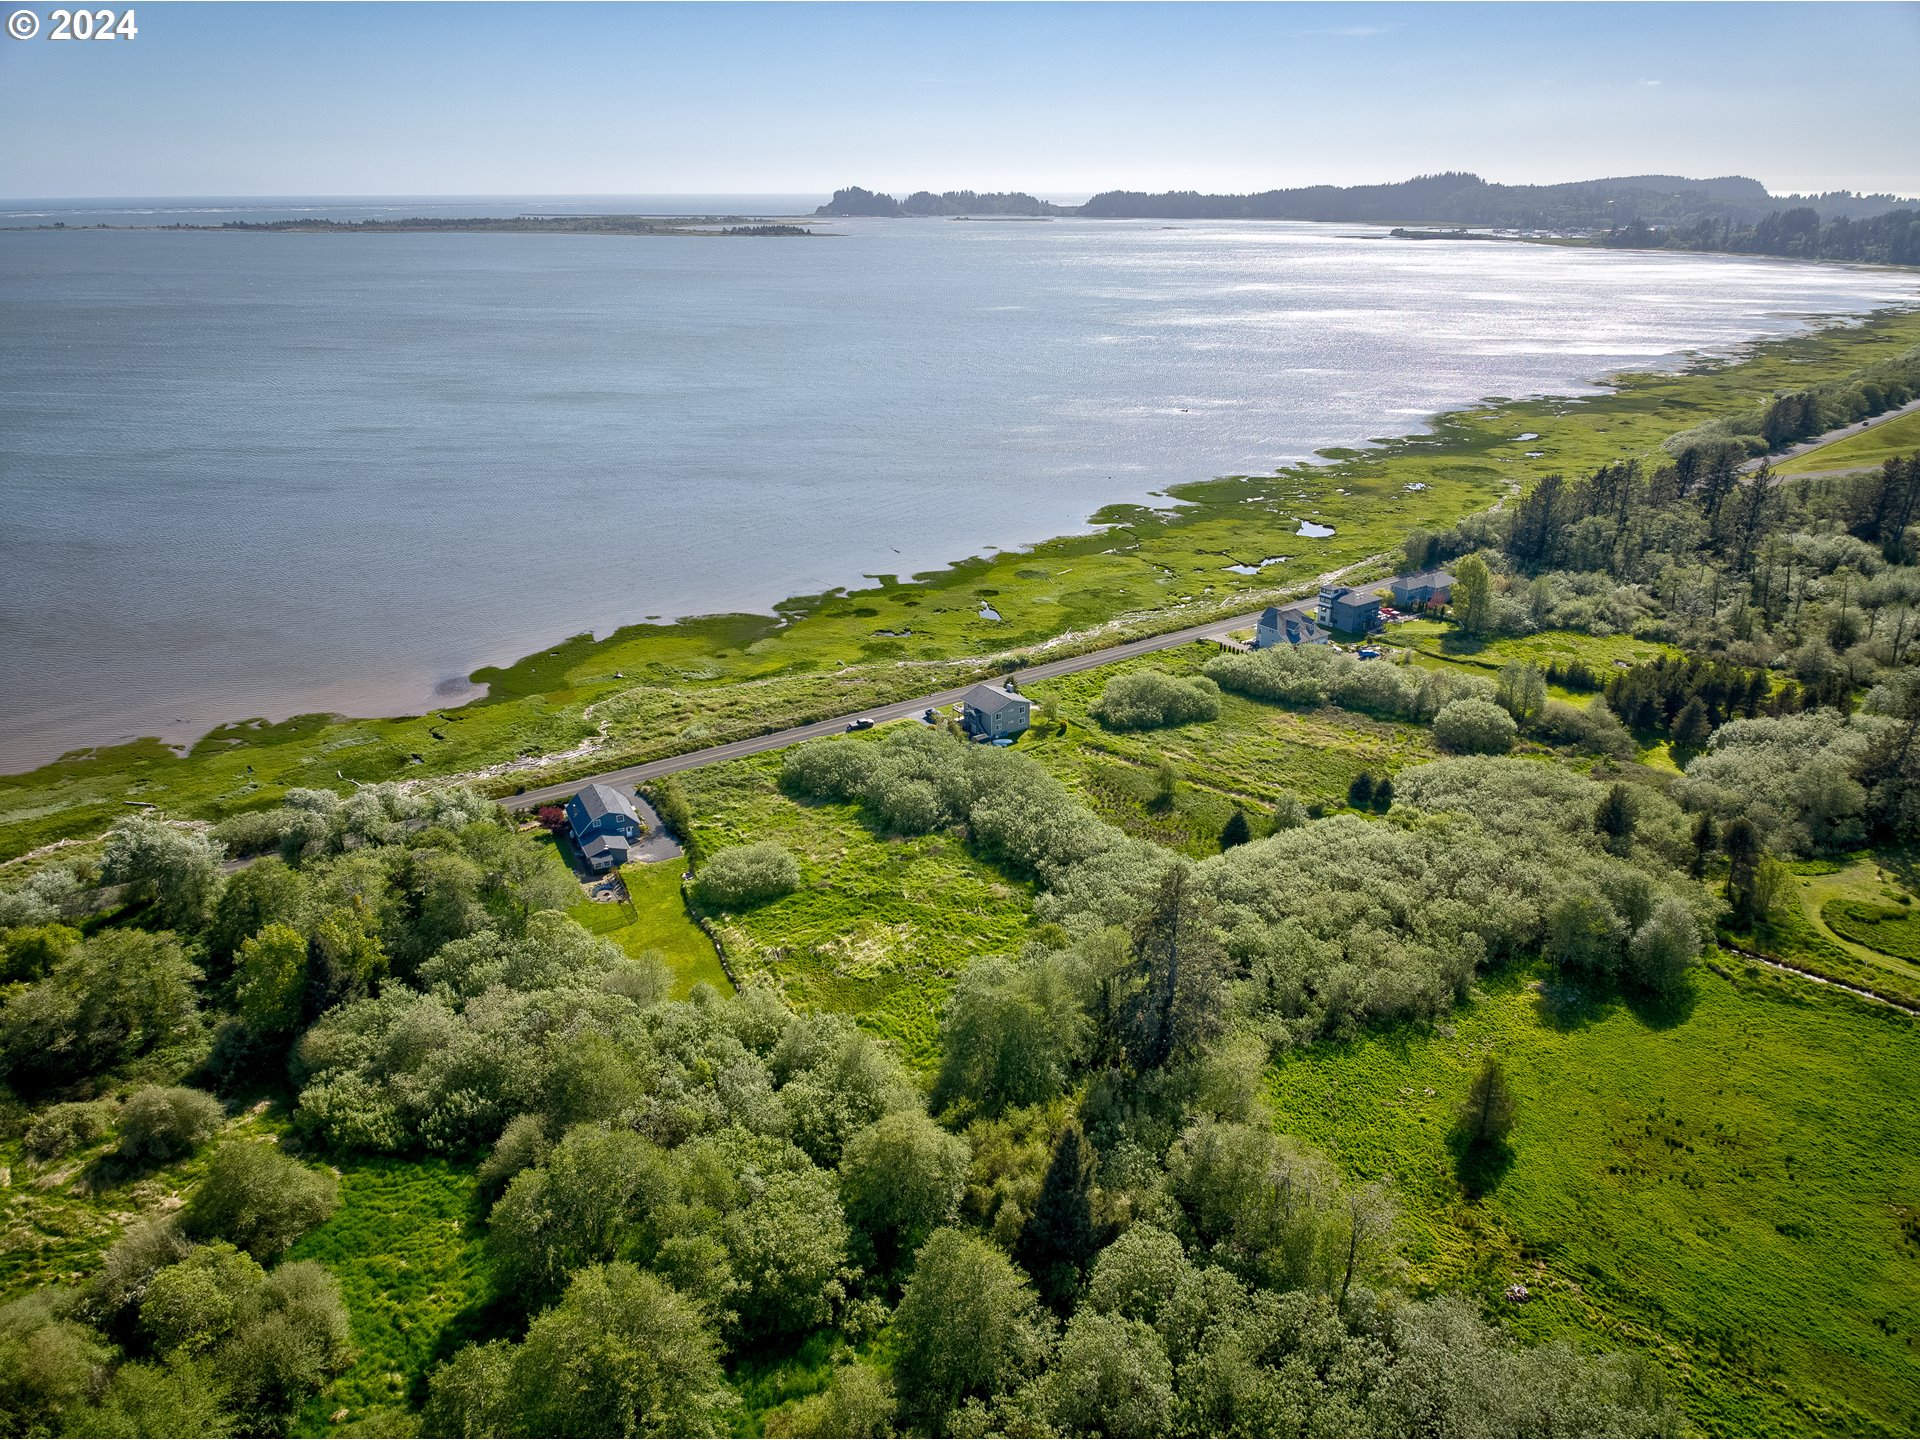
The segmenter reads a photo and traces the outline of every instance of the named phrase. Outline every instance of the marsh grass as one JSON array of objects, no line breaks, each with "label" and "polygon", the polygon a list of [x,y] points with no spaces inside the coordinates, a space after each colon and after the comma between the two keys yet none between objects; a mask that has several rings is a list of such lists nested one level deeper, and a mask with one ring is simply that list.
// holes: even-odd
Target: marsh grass
[{"label": "marsh grass", "polygon": [[436,1158],[349,1157],[338,1161],[341,1205],[332,1217],[296,1245],[288,1258],[320,1261],[333,1273],[349,1306],[356,1359],[308,1405],[303,1426],[325,1430],[326,1417],[339,1407],[349,1410],[349,1419],[379,1406],[416,1404],[425,1398],[426,1380],[433,1367],[471,1340],[492,1338],[506,1317],[492,1301],[492,1284],[483,1237],[484,1207],[471,1168]]}]

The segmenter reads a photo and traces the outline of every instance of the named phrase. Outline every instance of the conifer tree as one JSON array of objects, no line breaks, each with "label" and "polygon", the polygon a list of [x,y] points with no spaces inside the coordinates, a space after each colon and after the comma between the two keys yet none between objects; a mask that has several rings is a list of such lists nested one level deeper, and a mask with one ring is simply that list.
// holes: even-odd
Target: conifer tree
[{"label": "conifer tree", "polygon": [[1250,826],[1246,814],[1237,806],[1223,827],[1219,837],[1220,846],[1223,851],[1245,844],[1252,838]]},{"label": "conifer tree", "polygon": [[1489,1056],[1471,1085],[1460,1115],[1461,1132],[1471,1148],[1496,1149],[1506,1142],[1515,1118],[1516,1104],[1498,1061]]},{"label": "conifer tree", "polygon": [[1698,750],[1705,746],[1712,733],[1711,719],[1707,707],[1697,695],[1687,701],[1673,721],[1672,736],[1674,747],[1687,750]]},{"label": "conifer tree", "polygon": [[1697,817],[1693,827],[1691,838],[1694,854],[1689,866],[1689,873],[1697,879],[1705,874],[1709,857],[1718,844],[1717,828],[1711,814],[1703,812]]},{"label": "conifer tree", "polygon": [[1174,866],[1136,925],[1132,943],[1132,991],[1117,1009],[1121,1043],[1136,1072],[1161,1069],[1178,1056],[1192,1053],[1218,1033],[1224,1020],[1224,986],[1227,958],[1187,866]]},{"label": "conifer tree", "polygon": [[1734,913],[1736,923],[1744,926],[1752,923],[1758,913],[1758,892],[1757,883],[1761,851],[1758,831],[1751,820],[1742,815],[1728,823],[1723,832],[1721,842],[1730,863],[1725,893]]},{"label": "conifer tree", "polygon": [[1032,1275],[1041,1294],[1056,1307],[1070,1301],[1077,1290],[1085,1268],[1099,1250],[1101,1237],[1092,1212],[1094,1157],[1077,1124],[1071,1124],[1059,1137],[1035,1204],[1015,1246],[1015,1259]]},{"label": "conifer tree", "polygon": [[1625,784],[1617,782],[1607,790],[1596,810],[1594,827],[1605,839],[1604,843],[1610,853],[1624,855],[1630,846],[1634,823],[1630,794]]}]

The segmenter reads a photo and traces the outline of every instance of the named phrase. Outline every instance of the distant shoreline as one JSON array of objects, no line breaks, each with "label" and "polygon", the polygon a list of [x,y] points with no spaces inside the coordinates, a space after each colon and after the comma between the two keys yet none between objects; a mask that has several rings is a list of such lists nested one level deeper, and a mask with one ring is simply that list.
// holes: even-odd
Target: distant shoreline
[{"label": "distant shoreline", "polygon": [[216,224],[188,224],[114,225],[103,222],[87,225],[70,225],[65,222],[3,228],[20,232],[97,231],[330,234],[359,233],[514,233],[776,238],[810,238],[830,233],[810,228],[810,222],[737,215],[691,216],[584,215],[580,216],[546,216],[372,219],[349,221],[310,219],[263,221],[229,221]]}]

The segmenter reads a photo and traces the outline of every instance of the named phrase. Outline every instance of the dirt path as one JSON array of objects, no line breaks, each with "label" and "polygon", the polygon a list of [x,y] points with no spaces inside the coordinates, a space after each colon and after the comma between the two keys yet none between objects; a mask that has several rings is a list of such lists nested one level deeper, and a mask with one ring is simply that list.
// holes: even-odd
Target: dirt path
[{"label": "dirt path", "polygon": [[1871,1002],[1887,1006],[1910,1016],[1920,1018],[1920,1010],[1901,1001],[1806,970],[1769,957],[1719,942],[1717,947],[1724,952],[1765,967],[1834,988]]}]

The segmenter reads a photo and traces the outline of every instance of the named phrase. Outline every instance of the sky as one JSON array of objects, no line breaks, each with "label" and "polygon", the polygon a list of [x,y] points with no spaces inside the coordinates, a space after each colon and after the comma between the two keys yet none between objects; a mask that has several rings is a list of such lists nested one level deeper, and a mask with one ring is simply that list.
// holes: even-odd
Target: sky
[{"label": "sky", "polygon": [[878,190],[1017,189],[1068,200],[1109,188],[1235,192],[1302,184],[1381,182],[1439,170],[1471,170],[1500,183],[1535,183],[1641,173],[1756,176],[1776,192],[1840,189],[1920,196],[1920,4],[780,4],[136,3],[138,37],[108,42],[50,42],[49,4],[4,0],[43,19],[36,39],[0,38],[0,197],[809,194],[857,183]]}]

